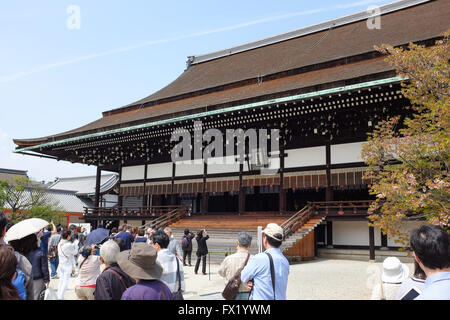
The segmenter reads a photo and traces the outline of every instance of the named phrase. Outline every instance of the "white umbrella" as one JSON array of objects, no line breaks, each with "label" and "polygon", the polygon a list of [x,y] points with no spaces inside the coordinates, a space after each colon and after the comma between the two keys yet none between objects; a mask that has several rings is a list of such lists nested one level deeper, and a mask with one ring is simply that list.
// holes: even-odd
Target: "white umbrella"
[{"label": "white umbrella", "polygon": [[38,232],[49,224],[47,221],[39,218],[31,218],[19,222],[15,224],[6,232],[5,237],[5,241],[9,242],[15,240],[21,239],[31,234]]}]

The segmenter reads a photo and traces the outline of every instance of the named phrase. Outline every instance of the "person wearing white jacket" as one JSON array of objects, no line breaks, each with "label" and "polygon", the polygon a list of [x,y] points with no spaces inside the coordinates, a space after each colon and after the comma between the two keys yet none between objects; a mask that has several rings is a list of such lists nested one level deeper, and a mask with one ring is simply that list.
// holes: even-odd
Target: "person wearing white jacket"
[{"label": "person wearing white jacket", "polygon": [[78,254],[78,248],[75,244],[70,241],[71,237],[71,230],[65,229],[62,233],[61,240],[58,245],[59,266],[60,278],[58,286],[58,300],[64,300],[64,294],[67,288],[71,275],[72,271],[72,267],[75,262],[75,255]]}]

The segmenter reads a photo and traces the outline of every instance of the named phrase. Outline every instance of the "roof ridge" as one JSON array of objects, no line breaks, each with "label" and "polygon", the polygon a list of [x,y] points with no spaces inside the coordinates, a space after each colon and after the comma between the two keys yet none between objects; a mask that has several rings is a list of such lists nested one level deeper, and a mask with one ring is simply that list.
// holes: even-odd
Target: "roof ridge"
[{"label": "roof ridge", "polygon": [[[229,48],[220,50],[213,52],[196,56],[188,56],[186,64],[188,68],[193,65],[228,56],[262,47],[300,37],[352,23],[367,19],[373,17],[373,13],[364,10],[359,12],[333,19],[323,22],[298,29],[292,31],[250,42]],[[397,11],[431,1],[433,0],[400,0],[379,7],[380,11],[380,15],[386,14]]]}]

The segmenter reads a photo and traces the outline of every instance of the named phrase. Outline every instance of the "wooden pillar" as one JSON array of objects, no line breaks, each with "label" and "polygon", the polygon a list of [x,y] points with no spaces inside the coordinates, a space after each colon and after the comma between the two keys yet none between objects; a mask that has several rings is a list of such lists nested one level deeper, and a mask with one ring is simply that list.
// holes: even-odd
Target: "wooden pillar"
[{"label": "wooden pillar", "polygon": [[144,172],[143,189],[144,189],[143,193],[143,197],[142,206],[145,207],[148,205],[148,200],[147,198],[148,196],[146,192],[146,187],[147,169],[147,162],[145,165]]},{"label": "wooden pillar", "polygon": [[333,244],[332,227],[332,221],[327,221],[326,223],[327,241],[327,248],[333,248]]},{"label": "wooden pillar", "polygon": [[239,208],[238,211],[239,215],[243,214],[245,211],[245,192],[243,186],[243,177],[242,172],[243,174],[243,168],[244,164],[240,162],[239,167],[239,188],[238,207]]},{"label": "wooden pillar", "polygon": [[284,136],[280,135],[280,146],[279,150],[280,154],[279,153],[280,161],[280,182],[279,189],[280,187],[279,194],[279,213],[281,214],[285,213],[286,209],[286,195],[284,187],[284,160],[285,156],[284,151],[284,142],[283,137]]},{"label": "wooden pillar", "polygon": [[331,162],[331,146],[329,141],[327,141],[326,146],[326,177],[327,181],[326,192],[326,197],[325,201],[333,201],[333,191],[331,185],[331,168],[330,170]]},{"label": "wooden pillar", "polygon": [[382,234],[384,233],[380,231],[381,239],[381,249],[379,250],[388,250],[388,239],[387,234]]},{"label": "wooden pillar", "polygon": [[318,239],[318,235],[317,228],[316,228],[313,230],[314,234],[314,257],[317,257],[318,253],[318,244],[317,246]]},{"label": "wooden pillar", "polygon": [[170,203],[171,205],[175,205],[175,197],[176,195],[174,193],[174,180],[176,172],[176,165],[174,161],[172,164],[172,169],[171,186],[171,199]]},{"label": "wooden pillar", "polygon": [[369,226],[369,259],[371,260],[375,260],[375,249],[374,232],[374,228],[373,226]]},{"label": "wooden pillar", "polygon": [[119,208],[122,207],[123,200],[123,196],[120,195],[121,182],[122,178],[122,166],[119,166],[119,189],[118,204],[117,204]]},{"label": "wooden pillar", "polygon": [[97,167],[96,178],[95,195],[94,207],[99,207],[100,197],[100,193],[101,175],[101,170],[100,166]]},{"label": "wooden pillar", "polygon": [[207,164],[205,160],[204,165],[203,179],[202,198],[202,209],[201,211],[202,215],[206,214],[208,211],[208,196],[206,192],[207,173]]}]

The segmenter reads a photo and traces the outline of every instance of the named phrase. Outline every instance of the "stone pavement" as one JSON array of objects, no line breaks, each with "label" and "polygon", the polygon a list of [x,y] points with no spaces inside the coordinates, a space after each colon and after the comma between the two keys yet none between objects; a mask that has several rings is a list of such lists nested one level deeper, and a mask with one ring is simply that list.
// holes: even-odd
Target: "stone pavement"
[{"label": "stone pavement", "polygon": [[[378,269],[381,273],[382,262],[320,259],[320,258],[312,261],[302,262],[291,265],[288,281],[287,296],[288,300],[369,300],[371,295],[371,290],[368,286],[368,279],[373,275],[373,271]],[[186,300],[213,300],[222,299],[220,294],[225,285],[225,280],[217,274],[218,264],[207,265],[207,275],[198,274],[194,275],[194,265],[191,267],[184,267],[186,286],[186,291],[184,295]],[[75,300],[77,299],[74,289],[75,278],[71,278],[65,296],[65,300]],[[59,279],[52,279],[50,285],[53,288],[57,290]],[[407,263],[411,275],[413,270],[413,263]],[[375,278],[379,279],[378,273]]]}]

